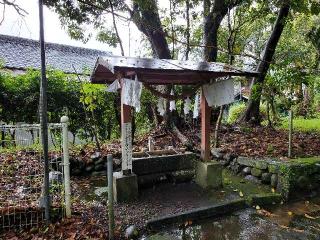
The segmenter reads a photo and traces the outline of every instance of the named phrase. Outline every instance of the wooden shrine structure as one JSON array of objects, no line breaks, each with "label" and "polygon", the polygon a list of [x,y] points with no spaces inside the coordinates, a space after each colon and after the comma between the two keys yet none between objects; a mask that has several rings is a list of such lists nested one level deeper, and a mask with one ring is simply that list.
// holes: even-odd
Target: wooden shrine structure
[{"label": "wooden shrine structure", "polygon": [[[252,77],[256,77],[259,73],[251,71],[242,70],[226,64],[215,62],[200,62],[184,61],[164,59],[156,59],[112,56],[106,57],[99,57],[94,68],[91,78],[91,83],[102,84],[110,84],[118,79],[121,85],[122,78],[132,78],[136,75],[140,83],[141,81],[146,88],[158,85],[193,85],[200,88],[203,84],[214,83],[215,81],[234,76]],[[124,175],[131,174],[130,166],[132,166],[131,125],[131,106],[126,105],[121,102],[121,120],[122,156],[122,160],[128,162],[122,164],[122,171]],[[210,124],[211,108],[209,107],[204,94],[201,94],[200,106],[201,116],[201,158],[203,162],[210,161]]]}]

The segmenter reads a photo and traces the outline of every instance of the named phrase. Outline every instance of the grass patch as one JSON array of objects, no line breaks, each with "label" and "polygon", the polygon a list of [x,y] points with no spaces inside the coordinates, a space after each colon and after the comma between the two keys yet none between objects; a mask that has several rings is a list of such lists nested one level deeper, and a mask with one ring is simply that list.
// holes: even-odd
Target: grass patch
[{"label": "grass patch", "polygon": [[[320,118],[311,119],[295,118],[297,119],[293,119],[293,129],[296,130],[303,132],[315,132],[320,133]],[[283,119],[281,126],[279,127],[282,129],[288,130],[288,118]]]},{"label": "grass patch", "polygon": [[307,164],[312,165],[318,163],[320,163],[320,157],[311,157],[309,158],[299,158],[291,160],[290,163],[304,164],[309,165]]}]

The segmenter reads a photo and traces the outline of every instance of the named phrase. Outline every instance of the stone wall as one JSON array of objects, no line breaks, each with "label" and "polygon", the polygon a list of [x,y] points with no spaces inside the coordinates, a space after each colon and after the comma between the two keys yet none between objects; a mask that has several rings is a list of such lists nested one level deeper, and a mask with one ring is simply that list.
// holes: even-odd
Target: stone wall
[{"label": "stone wall", "polygon": [[212,154],[216,159],[228,169],[229,169],[235,174],[242,176],[247,180],[260,184],[265,184],[269,185],[282,195],[286,199],[295,195],[295,193],[310,192],[316,189],[320,186],[320,157],[294,159],[286,161],[274,158],[254,158],[237,156],[224,152],[219,149],[213,149]]},{"label": "stone wall", "polygon": [[[194,176],[194,163],[197,157],[194,153],[188,152],[181,153],[166,151],[153,151],[155,152],[135,153],[133,155],[133,172],[138,175],[139,185],[151,186],[156,183],[164,181],[177,182],[182,182],[192,180]],[[107,160],[106,156],[102,156],[100,153],[96,152],[86,161],[82,161],[76,158],[70,158],[71,171],[71,175],[76,176],[89,176],[106,175],[107,169]],[[115,155],[113,166],[114,171],[121,171],[121,162],[120,155]]]}]

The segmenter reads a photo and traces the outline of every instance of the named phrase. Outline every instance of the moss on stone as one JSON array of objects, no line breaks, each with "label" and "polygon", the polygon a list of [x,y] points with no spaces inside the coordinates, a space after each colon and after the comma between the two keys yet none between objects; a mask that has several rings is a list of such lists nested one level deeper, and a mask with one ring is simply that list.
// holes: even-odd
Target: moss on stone
[{"label": "moss on stone", "polygon": [[258,194],[271,193],[271,187],[266,185],[258,184],[256,184],[250,181],[246,180],[241,177],[234,175],[228,170],[223,170],[223,182],[224,190],[232,190],[230,191],[236,190],[243,193],[244,197],[246,197],[253,194]]},{"label": "moss on stone", "polygon": [[251,174],[256,177],[260,177],[262,175],[263,171],[257,168],[252,168],[251,170]]},{"label": "moss on stone", "polygon": [[289,162],[292,164],[296,164],[311,165],[315,164],[320,163],[320,157],[312,157],[308,158],[301,158],[293,159]]},{"label": "moss on stone", "polygon": [[282,199],[282,198],[281,194],[273,193],[263,193],[261,194],[257,194],[248,196],[246,200],[247,204],[251,206],[259,205],[260,206],[265,206],[277,204],[281,203]]},{"label": "moss on stone", "polygon": [[[318,173],[320,169],[318,165],[320,162],[320,157],[314,157],[312,158],[304,158],[294,159],[286,163],[280,164],[279,168],[279,172],[278,181],[279,181],[278,188],[284,198],[288,199],[290,194],[299,190],[307,190],[305,189],[301,189],[301,187],[298,180],[299,180],[301,176],[307,176],[309,177]],[[310,182],[311,183],[316,180],[311,179]]]},{"label": "moss on stone", "polygon": [[268,169],[269,172],[272,173],[278,173],[279,169],[279,164],[269,164]]}]

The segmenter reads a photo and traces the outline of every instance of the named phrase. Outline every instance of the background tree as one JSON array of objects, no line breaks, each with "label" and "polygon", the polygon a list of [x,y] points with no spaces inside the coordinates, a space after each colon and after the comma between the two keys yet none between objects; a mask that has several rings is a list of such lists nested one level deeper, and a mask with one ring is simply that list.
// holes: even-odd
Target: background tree
[{"label": "background tree", "polygon": [[[290,8],[296,12],[300,12],[307,13],[311,11],[313,13],[319,13],[320,9],[320,5],[319,2],[311,0],[309,1],[293,1],[295,0],[289,1],[285,0],[280,2],[281,5],[278,12],[278,15],[269,38],[264,48],[261,62],[257,66],[256,70],[262,74],[257,78],[253,79],[251,90],[250,99],[245,112],[243,115],[241,120],[244,122],[250,122],[254,124],[260,124],[260,107],[261,97],[265,83],[265,79],[267,75],[270,65],[274,60],[275,51],[286,24],[291,19],[288,19]],[[275,7],[280,3],[277,1]]]}]

